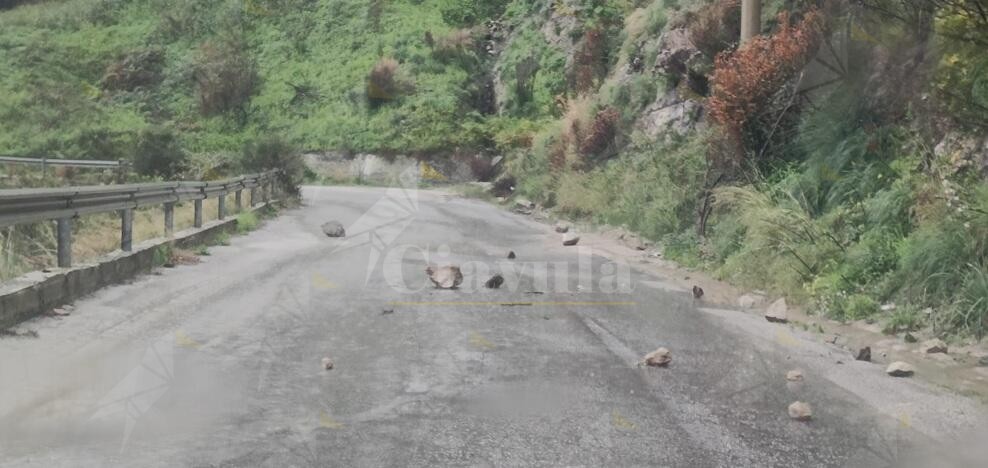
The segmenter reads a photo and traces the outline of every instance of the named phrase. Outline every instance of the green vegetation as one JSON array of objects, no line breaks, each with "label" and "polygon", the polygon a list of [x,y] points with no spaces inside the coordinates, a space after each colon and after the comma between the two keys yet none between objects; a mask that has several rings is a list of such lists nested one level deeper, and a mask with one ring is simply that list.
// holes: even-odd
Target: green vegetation
[{"label": "green vegetation", "polygon": [[238,233],[243,234],[255,230],[259,224],[259,219],[257,215],[254,211],[248,211],[239,214],[236,219]]},{"label": "green vegetation", "polygon": [[164,244],[154,248],[152,259],[152,265],[155,267],[161,267],[170,263],[173,256],[173,247],[169,244]]}]

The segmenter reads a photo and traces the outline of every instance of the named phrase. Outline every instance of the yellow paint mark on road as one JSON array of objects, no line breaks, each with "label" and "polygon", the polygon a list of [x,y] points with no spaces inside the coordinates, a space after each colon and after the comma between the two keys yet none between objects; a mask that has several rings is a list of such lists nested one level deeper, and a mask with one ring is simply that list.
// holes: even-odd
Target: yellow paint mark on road
[{"label": "yellow paint mark on road", "polygon": [[192,349],[198,349],[202,345],[189,337],[183,330],[177,330],[175,333],[175,337],[176,345],[182,347]]},{"label": "yellow paint mark on road", "polygon": [[897,418],[901,427],[906,428],[911,428],[911,415],[903,409],[898,415]]},{"label": "yellow paint mark on road", "polygon": [[496,346],[477,332],[471,332],[469,338],[470,344],[478,348],[485,349],[492,349]]},{"label": "yellow paint mark on road", "polygon": [[624,417],[618,411],[614,411],[611,416],[611,422],[614,427],[621,429],[628,430],[632,430],[636,429],[636,425],[632,422]]},{"label": "yellow paint mark on road", "polygon": [[323,276],[319,273],[315,273],[312,277],[312,285],[319,289],[335,289],[339,288],[339,286]]},{"label": "yellow paint mark on road", "polygon": [[330,415],[324,411],[320,413],[319,420],[320,427],[332,429],[341,429],[345,426],[343,424],[333,419]]},{"label": "yellow paint mark on road", "polygon": [[780,344],[784,346],[793,347],[799,347],[800,345],[799,341],[792,335],[788,331],[780,329],[776,334],[776,341]]}]

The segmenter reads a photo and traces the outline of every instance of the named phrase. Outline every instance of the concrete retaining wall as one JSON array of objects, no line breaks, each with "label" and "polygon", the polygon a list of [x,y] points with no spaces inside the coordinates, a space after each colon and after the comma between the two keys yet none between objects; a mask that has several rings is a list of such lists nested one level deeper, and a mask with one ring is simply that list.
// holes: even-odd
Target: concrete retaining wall
[{"label": "concrete retaining wall", "polygon": [[160,247],[168,245],[183,248],[211,243],[220,233],[236,231],[237,218],[229,219],[207,223],[201,229],[189,229],[175,233],[172,238],[154,239],[135,245],[132,252],[116,252],[91,263],[64,269],[52,269],[41,272],[33,272],[13,280],[0,286],[0,330],[40,315],[92,293],[103,287],[124,282],[142,274],[150,273],[154,266],[155,253]]}]

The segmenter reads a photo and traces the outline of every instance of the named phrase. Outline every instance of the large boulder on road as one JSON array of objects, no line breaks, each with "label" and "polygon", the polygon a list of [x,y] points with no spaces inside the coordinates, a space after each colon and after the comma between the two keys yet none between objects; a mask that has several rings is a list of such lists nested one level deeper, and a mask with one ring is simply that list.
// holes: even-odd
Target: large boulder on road
[{"label": "large boulder on road", "polygon": [[463,276],[459,267],[450,265],[440,267],[435,267],[431,266],[427,267],[426,272],[431,282],[439,289],[455,289],[463,282]]},{"label": "large boulder on road", "polygon": [[345,237],[346,234],[344,226],[338,221],[331,221],[326,223],[321,226],[322,230],[327,237],[338,238]]},{"label": "large boulder on road", "polygon": [[784,298],[780,298],[780,299],[771,304],[765,314],[766,321],[777,323],[787,323],[788,321],[787,315],[788,309],[787,304]]}]

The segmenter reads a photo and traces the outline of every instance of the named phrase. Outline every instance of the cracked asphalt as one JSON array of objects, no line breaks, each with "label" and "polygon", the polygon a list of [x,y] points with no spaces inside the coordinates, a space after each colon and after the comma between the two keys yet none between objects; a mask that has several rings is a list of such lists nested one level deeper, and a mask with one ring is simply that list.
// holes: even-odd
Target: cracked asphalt
[{"label": "cracked asphalt", "polygon": [[[914,380],[889,378],[878,365],[853,361],[800,331],[746,314],[699,302],[659,278],[593,254],[593,246],[563,247],[557,234],[541,224],[482,202],[432,192],[395,189],[306,187],[303,206],[266,221],[259,230],[212,248],[201,264],[162,270],[79,300],[69,317],[35,319],[18,328],[38,331],[39,339],[0,339],[0,465],[11,466],[839,466],[978,466],[977,443],[953,446],[983,429],[988,413],[980,404]],[[469,265],[461,290],[433,290],[425,275],[426,262]],[[673,351],[669,368],[640,368],[640,357],[660,346]],[[790,420],[785,408],[796,399],[812,404],[815,418],[807,423]],[[340,220],[349,230],[346,240],[326,238],[319,227],[328,220]],[[503,289],[479,288],[492,274],[508,270]],[[799,368],[806,377],[800,385],[785,382],[786,371]],[[335,360],[334,370],[322,370],[322,357]]]}]

